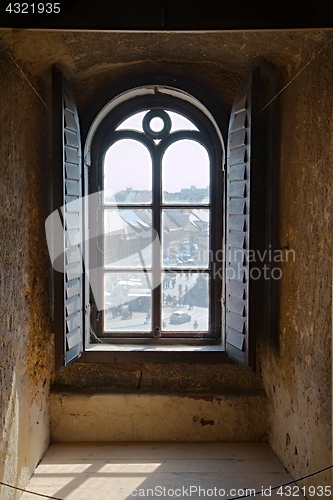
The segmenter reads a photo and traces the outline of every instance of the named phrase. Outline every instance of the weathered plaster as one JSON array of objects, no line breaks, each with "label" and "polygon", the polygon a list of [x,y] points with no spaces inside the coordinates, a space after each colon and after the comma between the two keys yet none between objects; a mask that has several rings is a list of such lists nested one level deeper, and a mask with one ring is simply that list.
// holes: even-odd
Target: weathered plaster
[{"label": "weathered plaster", "polygon": [[[331,396],[332,386],[331,372],[332,298],[332,249],[333,227],[332,223],[333,177],[332,163],[333,147],[333,47],[330,46],[299,75],[280,97],[282,155],[280,159],[280,183],[279,215],[280,221],[279,242],[281,248],[288,248],[294,252],[294,258],[282,264],[283,277],[279,285],[279,317],[277,327],[277,338],[264,348],[262,373],[270,407],[270,444],[293,477],[298,477],[330,465],[332,458]],[[330,472],[310,478],[307,485],[331,485]]]},{"label": "weathered plaster", "polygon": [[237,395],[206,397],[195,395],[182,396],[161,394],[76,394],[56,393],[51,395],[51,430],[52,440],[56,442],[89,441],[224,441],[261,441],[267,438],[267,413],[265,409],[267,402],[264,394],[235,396]]},{"label": "weathered plaster", "polygon": [[[8,56],[0,49],[0,79],[1,83],[0,102],[0,120],[1,124],[0,139],[0,208],[1,214],[0,237],[1,241],[0,264],[0,402],[1,417],[0,424],[0,480],[7,483],[24,486],[32,474],[36,465],[47,448],[49,440],[49,420],[48,399],[50,379],[50,364],[48,288],[48,270],[43,223],[46,207],[42,184],[47,174],[47,152],[43,145],[45,141],[45,109],[32,89],[22,77]],[[21,494],[0,485],[0,500],[18,498]]]}]

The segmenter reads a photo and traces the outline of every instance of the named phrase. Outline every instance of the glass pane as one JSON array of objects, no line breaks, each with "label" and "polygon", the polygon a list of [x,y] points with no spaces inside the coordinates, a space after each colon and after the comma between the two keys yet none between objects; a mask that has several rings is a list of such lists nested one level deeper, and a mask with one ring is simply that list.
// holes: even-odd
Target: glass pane
[{"label": "glass pane", "polygon": [[209,259],[209,228],[210,210],[206,209],[166,209],[162,211],[162,266],[165,268],[188,268],[192,267],[199,268],[208,268],[210,260]]},{"label": "glass pane", "polygon": [[121,139],[112,145],[107,151],[105,155],[103,167],[104,179],[104,203],[131,204],[147,204],[152,202],[152,162],[150,154],[148,150],[143,144],[136,140],[132,139]]},{"label": "glass pane", "polygon": [[173,132],[183,130],[193,130],[198,131],[198,128],[187,118],[177,113],[171,111],[167,111],[171,119],[171,132]]},{"label": "glass pane", "polygon": [[130,267],[133,268],[150,268],[152,264],[152,215],[151,210],[139,209],[104,209],[104,266],[109,269]]},{"label": "glass pane", "polygon": [[116,129],[117,130],[133,130],[141,132],[143,132],[142,122],[145,115],[146,115],[147,111],[146,110],[141,112],[140,112],[133,115],[125,119]]},{"label": "glass pane", "polygon": [[151,284],[151,275],[148,273],[106,273],[104,276],[104,331],[117,332],[127,331],[128,332],[142,332],[151,331],[151,314],[152,304],[150,282]]},{"label": "glass pane", "polygon": [[201,332],[207,332],[209,323],[209,277],[208,273],[163,273],[162,278],[162,330],[167,331],[197,331],[199,337]]},{"label": "glass pane", "polygon": [[150,122],[150,128],[155,132],[160,132],[164,127],[164,121],[159,117],[154,117]]},{"label": "glass pane", "polygon": [[210,172],[210,162],[207,150],[195,140],[184,139],[173,143],[166,150],[162,160],[162,199],[163,203],[174,204],[209,204]]}]

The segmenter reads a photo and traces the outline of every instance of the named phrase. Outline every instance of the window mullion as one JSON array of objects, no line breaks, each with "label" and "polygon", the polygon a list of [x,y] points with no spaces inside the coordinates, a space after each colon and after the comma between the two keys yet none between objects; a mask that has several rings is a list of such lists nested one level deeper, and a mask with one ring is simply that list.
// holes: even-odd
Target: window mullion
[{"label": "window mullion", "polygon": [[161,249],[161,223],[161,155],[157,147],[153,153],[153,212],[152,216],[153,228],[153,239],[158,236],[157,244],[153,244],[153,249],[152,262],[153,266],[152,281],[152,327],[158,337],[161,326]]}]

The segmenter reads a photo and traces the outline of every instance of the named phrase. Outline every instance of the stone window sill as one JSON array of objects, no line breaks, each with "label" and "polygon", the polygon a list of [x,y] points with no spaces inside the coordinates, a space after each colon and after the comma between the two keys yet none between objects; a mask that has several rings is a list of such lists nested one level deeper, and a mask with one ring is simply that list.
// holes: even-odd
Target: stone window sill
[{"label": "stone window sill", "polygon": [[108,344],[97,344],[91,345],[83,352],[80,362],[105,362],[109,363],[126,362],[160,362],[175,363],[179,362],[186,363],[192,362],[197,363],[225,363],[223,362],[233,363],[228,357],[223,346],[219,345],[192,346],[184,345],[158,345]]}]

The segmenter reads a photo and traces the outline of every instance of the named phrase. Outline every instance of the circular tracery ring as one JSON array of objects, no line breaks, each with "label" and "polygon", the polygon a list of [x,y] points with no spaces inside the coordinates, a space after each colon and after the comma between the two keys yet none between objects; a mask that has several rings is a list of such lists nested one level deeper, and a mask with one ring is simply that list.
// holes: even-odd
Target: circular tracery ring
[{"label": "circular tracery ring", "polygon": [[[151,110],[144,116],[142,124],[145,134],[152,139],[162,139],[166,137],[170,133],[171,127],[171,120],[169,115],[163,110]],[[151,127],[151,123],[154,118],[159,118],[163,123],[163,127],[159,130],[153,130]]]}]

